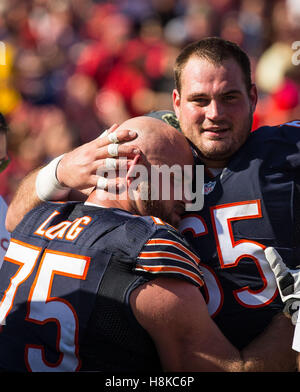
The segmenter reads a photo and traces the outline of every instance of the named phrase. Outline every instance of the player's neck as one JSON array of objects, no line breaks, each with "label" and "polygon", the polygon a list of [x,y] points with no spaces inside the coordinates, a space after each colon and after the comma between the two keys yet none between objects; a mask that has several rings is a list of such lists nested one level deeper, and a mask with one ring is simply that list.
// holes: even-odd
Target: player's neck
[{"label": "player's neck", "polygon": [[216,177],[218,175],[222,172],[223,168],[213,168],[207,167],[209,168],[205,168],[207,169],[207,173],[212,177]]},{"label": "player's neck", "polygon": [[222,169],[227,166],[229,160],[214,160],[206,158],[202,156],[201,155],[201,159],[205,166],[206,167],[212,169]]},{"label": "player's neck", "polygon": [[117,208],[130,211],[129,210],[129,205],[128,200],[122,200],[118,199],[118,195],[112,195],[107,192],[99,190],[96,190],[90,194],[86,202],[103,207],[110,208]]}]

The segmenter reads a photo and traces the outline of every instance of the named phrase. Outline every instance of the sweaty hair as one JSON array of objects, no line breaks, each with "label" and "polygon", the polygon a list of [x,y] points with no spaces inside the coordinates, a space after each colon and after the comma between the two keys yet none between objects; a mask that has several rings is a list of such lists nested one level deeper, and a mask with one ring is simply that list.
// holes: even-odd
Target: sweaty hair
[{"label": "sweaty hair", "polygon": [[234,59],[240,67],[243,73],[246,87],[249,94],[252,85],[251,76],[251,69],[249,57],[247,55],[237,44],[217,37],[209,37],[192,43],[182,49],[175,62],[174,74],[175,80],[175,86],[179,93],[181,92],[181,75],[183,69],[190,57],[195,56],[206,60],[216,65],[221,65],[224,60],[230,59]]},{"label": "sweaty hair", "polygon": [[7,134],[8,130],[9,129],[6,121],[4,116],[3,116],[1,112],[0,115],[0,133],[4,133]]}]

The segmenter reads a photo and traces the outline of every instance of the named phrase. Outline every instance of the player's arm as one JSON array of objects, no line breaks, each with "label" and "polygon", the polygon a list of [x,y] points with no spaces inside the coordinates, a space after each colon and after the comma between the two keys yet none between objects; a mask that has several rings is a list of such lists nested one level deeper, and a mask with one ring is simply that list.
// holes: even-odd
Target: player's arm
[{"label": "player's arm", "polygon": [[149,333],[156,345],[164,371],[215,371],[238,372],[242,371],[265,372],[295,371],[295,354],[288,348],[291,335],[285,335],[286,319],[282,317],[278,318],[271,329],[271,333],[267,332],[258,339],[254,341],[240,353],[225,337],[211,318],[207,310],[206,304],[198,288],[187,282],[170,278],[158,278],[135,289],[130,298],[131,306],[138,321]]},{"label": "player's arm", "polygon": [[296,371],[296,360],[297,356],[296,352],[292,350],[293,331],[293,327],[289,320],[281,313],[275,316],[264,332],[262,333],[243,350],[243,356],[245,360],[244,370],[248,372],[292,372]]},{"label": "player's arm", "polygon": [[40,169],[37,169],[33,171],[22,180],[11,202],[8,207],[5,224],[8,231],[12,232],[17,225],[22,219],[26,213],[36,206],[42,202],[38,197],[35,191],[35,183],[37,174]]},{"label": "player's arm", "polygon": [[[273,322],[263,334],[253,341],[240,353],[231,344],[223,335],[209,315],[205,302],[199,289],[203,284],[202,276],[199,266],[199,258],[191,250],[178,233],[160,228],[145,244],[137,258],[135,270],[141,273],[151,273],[162,276],[136,289],[131,299],[131,304],[137,319],[153,338],[160,354],[166,370],[185,370],[263,371],[293,371],[295,367],[295,357],[290,345],[292,333],[288,320],[284,317],[276,317]],[[192,365],[187,361],[193,361]]]},{"label": "player's arm", "polygon": [[[136,137],[136,133],[126,130],[115,131],[117,125],[113,125],[107,132],[107,136],[93,140],[65,154],[61,157],[56,158],[43,168],[36,169],[23,179],[18,188],[8,208],[6,219],[6,227],[8,231],[12,232],[28,211],[35,207],[43,201],[48,200],[85,200],[90,192],[97,184],[100,177],[101,171],[105,171],[107,164],[106,158],[111,158],[108,148],[112,141],[110,134],[114,133],[120,144],[118,150],[118,157],[126,156],[129,161],[138,153],[138,149],[133,145],[128,146],[120,143],[132,140]],[[115,168],[118,169],[119,160],[115,159],[116,164]]]},{"label": "player's arm", "polygon": [[[294,327],[290,321],[283,313],[278,313],[273,319],[266,329],[243,350],[243,357],[245,361],[244,367],[245,371],[252,372],[264,371],[277,372],[292,371],[296,370],[297,353],[292,349],[292,345],[294,332]],[[300,271],[294,275],[295,281],[295,291],[294,288],[294,280],[291,272],[297,271],[288,271],[281,261],[278,253],[275,254],[273,248],[267,248],[265,252],[268,261],[275,274],[281,297],[286,306],[284,312],[289,313],[289,306],[288,299],[293,298],[293,304],[297,297],[300,299]],[[280,287],[279,282],[284,275],[285,277]]]},{"label": "player's arm", "polygon": [[132,292],[130,299],[131,307],[139,323],[145,328],[152,338],[156,346],[164,371],[241,371],[243,367],[243,362],[238,351],[221,333],[216,325],[209,316],[205,302],[197,286],[179,279],[160,277],[139,287]]},{"label": "player's arm", "polygon": [[144,245],[139,254],[134,268],[136,272],[148,274],[152,274],[155,279],[138,287],[131,293],[130,304],[137,320],[148,332],[152,338],[157,348],[164,371],[237,371],[242,369],[242,361],[239,353],[221,333],[210,317],[203,297],[199,289],[203,284],[202,273],[199,267],[199,258],[192,251],[179,233],[167,225],[158,225],[154,234]]}]

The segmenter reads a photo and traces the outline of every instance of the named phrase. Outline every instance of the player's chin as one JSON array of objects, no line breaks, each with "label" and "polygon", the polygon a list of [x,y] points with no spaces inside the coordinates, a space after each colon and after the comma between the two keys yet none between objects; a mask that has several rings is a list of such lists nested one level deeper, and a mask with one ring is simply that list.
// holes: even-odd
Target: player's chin
[{"label": "player's chin", "polygon": [[207,159],[216,160],[222,160],[227,159],[230,157],[237,151],[238,147],[231,140],[225,139],[221,139],[223,140],[215,140],[213,141],[211,140],[205,144],[201,150],[203,156],[207,158]]}]

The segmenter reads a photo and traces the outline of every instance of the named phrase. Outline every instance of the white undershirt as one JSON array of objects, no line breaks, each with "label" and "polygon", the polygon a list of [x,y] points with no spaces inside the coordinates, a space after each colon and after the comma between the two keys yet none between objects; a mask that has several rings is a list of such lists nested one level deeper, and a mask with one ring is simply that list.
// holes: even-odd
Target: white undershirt
[{"label": "white undershirt", "polygon": [[109,207],[98,204],[93,203],[89,202],[86,201],[84,204],[84,205],[98,207],[105,208],[109,208]]}]

